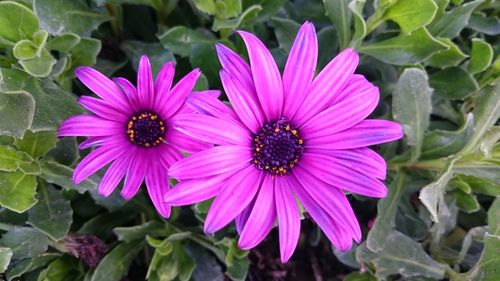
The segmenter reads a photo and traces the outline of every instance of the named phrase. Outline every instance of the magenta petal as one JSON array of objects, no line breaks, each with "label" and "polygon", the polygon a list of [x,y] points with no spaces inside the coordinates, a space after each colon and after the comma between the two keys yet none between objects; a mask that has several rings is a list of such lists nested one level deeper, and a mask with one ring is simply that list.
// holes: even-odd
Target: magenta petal
[{"label": "magenta petal", "polygon": [[214,233],[228,224],[239,214],[244,210],[253,199],[258,190],[262,180],[262,172],[258,170],[253,166],[247,166],[247,167],[233,175],[226,183],[214,200],[208,212],[205,222],[204,229],[205,233],[210,234]]},{"label": "magenta petal", "polygon": [[125,95],[117,85],[103,74],[91,68],[87,67],[79,67],[75,70],[75,74],[80,81],[97,95],[101,98],[105,100],[118,110],[122,110],[124,112],[128,112],[131,108],[129,103]]},{"label": "magenta petal", "polygon": [[114,108],[109,106],[109,105],[106,101],[88,96],[82,96],[78,98],[78,103],[90,111],[103,118],[111,120],[120,122],[124,122],[128,121],[128,116],[122,112]]},{"label": "magenta petal", "polygon": [[357,242],[361,240],[361,230],[356,217],[344,193],[337,188],[329,185],[314,176],[314,173],[310,173],[300,166],[297,166],[294,170],[294,174],[296,178],[300,183],[303,188],[318,205],[332,217],[340,228],[348,232],[350,237],[354,238]]},{"label": "magenta petal", "polygon": [[244,124],[246,125],[248,129],[255,133],[264,125],[264,117],[257,98],[253,91],[249,91],[248,88],[244,87],[236,77],[222,69],[220,73],[221,80],[227,96],[233,107],[236,113]]},{"label": "magenta petal", "polygon": [[177,130],[187,135],[200,140],[211,143],[222,145],[226,144],[241,145],[245,146],[250,144],[252,139],[249,131],[237,125],[232,122],[205,115],[195,114],[184,114],[176,116],[173,120],[173,127]]},{"label": "magenta petal", "polygon": [[243,31],[238,31],[238,33],[245,42],[250,61],[251,69],[257,95],[266,117],[268,121],[273,121],[281,116],[283,104],[283,86],[281,76],[278,68],[271,54],[266,47],[257,37],[250,33]]},{"label": "magenta petal", "polygon": [[121,191],[121,195],[124,199],[128,200],[135,196],[139,189],[145,177],[148,168],[149,162],[146,156],[145,152],[137,148],[132,149],[129,153],[133,155],[130,166],[129,166],[124,185]]},{"label": "magenta petal", "polygon": [[331,106],[346,99],[365,91],[375,86],[367,80],[363,75],[357,74],[353,74],[347,83],[346,87],[337,95],[335,96],[330,105]]},{"label": "magenta petal", "polygon": [[246,250],[250,249],[258,245],[267,235],[271,230],[274,224],[276,217],[276,209],[274,195],[274,178],[269,174],[265,176],[259,191],[253,208],[245,224],[240,236],[238,243],[239,248]]},{"label": "magenta petal", "polygon": [[127,79],[120,77],[116,77],[118,78],[113,78],[113,81],[120,86],[123,91],[124,91],[129,102],[129,103],[134,110],[134,111],[138,111],[142,109],[142,107],[139,101],[139,98],[137,90],[135,86]]},{"label": "magenta petal", "polygon": [[300,234],[300,212],[288,181],[282,178],[277,178],[275,182],[275,198],[278,221],[279,229],[279,236],[280,246],[281,262],[286,263],[292,255],[297,245]]},{"label": "magenta petal", "polygon": [[236,215],[235,222],[236,229],[239,235],[240,234],[241,234],[251,212],[254,206],[255,202],[255,198],[254,196],[254,200],[252,200],[244,210],[237,216]]},{"label": "magenta petal", "polygon": [[328,136],[308,139],[306,143],[305,143],[307,147],[329,149],[347,149],[364,147],[387,142],[399,139],[403,137],[403,131],[401,125],[395,122],[384,120],[364,120],[350,128],[341,132]]},{"label": "magenta petal", "polygon": [[300,29],[297,35],[287,60],[283,75],[283,82],[284,100],[283,115],[289,118],[293,116],[304,100],[314,77],[318,52],[318,45],[314,25],[309,22],[305,22]]},{"label": "magenta petal", "polygon": [[123,123],[103,119],[94,115],[86,114],[72,116],[67,119],[61,124],[57,133],[58,137],[67,136],[107,136],[121,134],[125,135],[124,132],[124,127]]},{"label": "magenta petal", "polygon": [[202,91],[193,91],[192,90],[191,95],[196,95],[200,94],[207,95],[213,98],[219,98],[221,94],[221,91],[219,90],[206,90]]},{"label": "magenta petal", "polygon": [[342,159],[338,159],[328,156],[309,153],[304,153],[299,165],[303,167],[313,175],[320,179],[324,182],[335,187],[355,193],[371,197],[381,198],[385,197],[387,193],[387,189],[383,183],[371,176],[365,175],[354,170],[344,166]]},{"label": "magenta petal", "polygon": [[359,58],[357,53],[352,49],[346,49],[336,56],[319,74],[314,80],[310,88],[307,96],[301,106],[292,119],[295,126],[300,126],[314,116],[325,109],[331,102],[344,88],[354,72],[357,66]]},{"label": "magenta petal", "polygon": [[99,185],[98,190],[99,194],[104,195],[102,196],[108,197],[114,191],[121,180],[127,171],[130,164],[131,155],[124,155],[117,158],[110,166],[104,175]]},{"label": "magenta petal", "polygon": [[156,79],[155,86],[155,98],[154,107],[162,107],[167,101],[170,97],[170,90],[172,86],[175,73],[175,67],[174,63],[170,61],[164,64],[158,75]]},{"label": "magenta petal", "polygon": [[213,147],[213,145],[209,143],[200,141],[191,137],[190,137],[185,134],[175,130],[170,130],[172,131],[167,132],[165,139],[169,146],[172,146],[181,151],[189,153],[193,153],[207,149]]},{"label": "magenta petal", "polygon": [[352,96],[343,100],[318,114],[305,123],[300,129],[301,134],[305,140],[331,135],[349,128],[362,121],[374,110],[378,103],[379,97],[379,91],[377,87],[373,87],[365,91]]},{"label": "magenta petal", "polygon": [[174,186],[164,197],[164,201],[169,204],[173,206],[180,206],[193,204],[201,202],[209,199],[217,195],[222,187],[225,183],[225,179],[232,175],[232,173],[227,173],[217,176],[192,180],[186,180],[179,183]]},{"label": "magenta petal", "polygon": [[91,147],[103,145],[104,141],[107,139],[111,139],[114,137],[89,137],[88,139],[80,143],[79,146],[78,146],[80,150],[83,150]]},{"label": "magenta petal", "polygon": [[308,153],[328,155],[340,160],[337,163],[346,167],[354,170],[371,177],[375,177],[379,179],[384,180],[386,176],[387,169],[387,165],[384,159],[379,155],[375,152],[368,148],[361,148],[342,150],[337,150],[317,149],[309,148]]},{"label": "magenta petal", "polygon": [[252,153],[250,148],[235,146],[217,146],[194,154],[177,162],[170,167],[169,171],[169,175],[180,180],[202,178],[214,175],[222,174],[227,172],[236,171],[251,165],[250,162],[252,159]]},{"label": "magenta petal", "polygon": [[337,223],[317,204],[305,190],[293,175],[286,178],[295,193],[306,210],[311,216],[314,221],[315,221],[335,247],[343,251],[346,251],[350,249],[352,245],[352,238],[346,235],[345,231],[339,227]]},{"label": "magenta petal", "polygon": [[238,117],[234,111],[223,102],[212,96],[204,92],[194,92],[186,99],[186,104],[190,107],[196,112],[215,117],[221,119],[229,120],[233,122],[238,125],[242,125],[240,122]]},{"label": "magenta petal", "polygon": [[232,75],[236,79],[238,80],[241,85],[245,88],[246,92],[255,95],[255,88],[253,80],[250,66],[237,54],[233,51],[227,47],[223,45],[218,43],[216,46],[216,50],[221,64],[224,71]]},{"label": "magenta petal", "polygon": [[147,56],[143,55],[140,60],[138,69],[137,80],[137,89],[138,93],[139,101],[143,107],[147,109],[152,108],[154,100],[154,82],[153,82],[151,66],[149,60]]},{"label": "magenta petal", "polygon": [[127,150],[127,146],[122,144],[123,145],[110,146],[106,146],[100,147],[96,149],[87,155],[76,167],[73,174],[73,183],[78,184],[99,170],[112,161],[124,154]]},{"label": "magenta petal", "polygon": [[167,174],[167,170],[161,165],[157,163],[151,163],[146,173],[146,184],[148,193],[155,207],[158,212],[162,217],[167,218],[170,216],[171,208],[168,204],[163,201],[164,196],[169,189],[169,179]]},{"label": "magenta petal", "polygon": [[166,119],[170,118],[173,115],[183,106],[186,99],[193,89],[201,73],[199,69],[194,69],[180,80],[173,88],[170,92],[167,98],[163,104],[158,104],[160,113],[163,118]]}]

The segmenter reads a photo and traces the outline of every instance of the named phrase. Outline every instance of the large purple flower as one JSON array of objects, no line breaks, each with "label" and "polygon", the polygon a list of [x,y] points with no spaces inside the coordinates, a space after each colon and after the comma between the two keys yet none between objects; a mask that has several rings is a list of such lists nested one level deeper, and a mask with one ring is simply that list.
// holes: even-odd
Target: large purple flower
[{"label": "large purple flower", "polygon": [[[143,56],[140,61],[137,79],[137,89],[125,78],[117,78],[112,81],[99,72],[87,67],[80,67],[75,71],[77,78],[100,98],[85,96],[79,97],[79,103],[93,113],[73,116],[64,121],[59,128],[58,136],[88,136],[88,139],[80,144],[80,149],[98,146],[76,166],[72,180],[77,184],[108,164],[112,162],[99,184],[98,193],[109,197],[125,175],[124,185],[121,191],[122,198],[129,199],[136,195],[144,179],[150,197],[160,215],[167,218],[170,213],[170,206],[163,201],[163,197],[169,188],[168,168],[175,162],[183,157],[181,151],[193,153],[210,147],[213,145],[192,138],[172,128],[172,120],[177,114],[194,112],[183,103],[191,92],[200,74],[198,69],[192,71],[171,88],[174,76],[175,68],[172,62],[166,63],[160,71],[154,83],[150,64],[147,57]],[[197,95],[217,95],[218,92],[197,93]]]},{"label": "large purple flower", "polygon": [[371,197],[384,197],[388,191],[382,182],[386,175],[386,164],[383,158],[367,147],[401,138],[403,134],[399,123],[382,120],[363,120],[376,108],[379,98],[379,90],[361,75],[354,74],[358,61],[358,54],[352,49],[345,49],[336,57],[315,77],[317,54],[317,40],[313,24],[306,22],[300,29],[291,50],[282,77],[271,54],[257,37],[244,31],[238,32],[246,44],[250,65],[224,45],[216,45],[222,68],[220,74],[223,85],[234,111],[216,99],[206,96],[189,97],[187,103],[203,114],[183,114],[174,118],[174,127],[185,134],[218,145],[174,163],[168,174],[181,182],[166,194],[165,201],[173,205],[184,205],[202,201],[216,196],[207,215],[204,228],[206,233],[214,233],[235,219],[237,228],[240,233],[239,248],[248,249],[260,244],[278,219],[281,258],[284,263],[290,258],[296,246],[300,231],[300,214],[296,199],[300,201],[313,220],[318,224],[335,247],[344,251],[351,248],[352,240],[361,241],[360,227],[343,190]]}]

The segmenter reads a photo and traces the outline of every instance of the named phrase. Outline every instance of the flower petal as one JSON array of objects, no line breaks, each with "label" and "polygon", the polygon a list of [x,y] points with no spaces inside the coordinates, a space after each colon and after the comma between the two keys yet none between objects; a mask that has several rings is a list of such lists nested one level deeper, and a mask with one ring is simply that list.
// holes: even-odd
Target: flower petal
[{"label": "flower petal", "polygon": [[154,84],[152,74],[151,66],[149,60],[147,56],[143,55],[140,60],[138,69],[137,80],[137,89],[139,100],[144,109],[151,109],[153,105],[154,99]]},{"label": "flower petal", "polygon": [[282,178],[277,178],[275,182],[275,198],[278,221],[279,229],[280,253],[282,263],[286,263],[292,255],[297,245],[300,234],[300,212],[288,181]]},{"label": "flower petal", "polygon": [[253,199],[262,181],[262,172],[251,166],[247,166],[247,167],[238,172],[228,179],[218,195],[217,195],[210,208],[207,215],[204,226],[205,233],[210,234],[214,233],[228,224],[239,214],[244,210]]},{"label": "flower petal", "polygon": [[286,63],[283,75],[283,84],[284,98],[283,115],[288,118],[293,116],[304,100],[307,94],[314,77],[318,53],[318,44],[314,26],[311,22],[305,22],[300,29],[295,39]]},{"label": "flower petal", "polygon": [[339,150],[319,149],[315,149],[311,148],[307,150],[310,153],[327,155],[339,159],[338,163],[348,168],[352,169],[361,173],[367,176],[372,176],[382,180],[386,179],[387,165],[384,159],[380,155],[368,148],[362,148]]},{"label": "flower petal", "polygon": [[186,104],[190,107],[196,112],[207,115],[226,120],[231,121],[238,125],[242,125],[238,117],[234,111],[216,97],[211,96],[203,92],[194,92],[186,99]]},{"label": "flower petal", "polygon": [[165,202],[173,206],[181,206],[193,204],[201,202],[209,199],[217,195],[225,183],[225,180],[234,173],[225,173],[218,176],[209,177],[205,178],[190,180],[186,180],[179,183],[174,186],[170,191],[165,194],[164,199]]},{"label": "flower petal", "polygon": [[258,98],[268,122],[275,120],[281,116],[283,104],[283,86],[281,76],[278,68],[271,54],[264,44],[255,36],[253,34],[243,31],[238,31],[238,33],[242,38],[246,45],[251,67],[252,75],[254,82],[257,95]]},{"label": "flower petal", "polygon": [[237,216],[236,215],[235,222],[236,229],[239,235],[240,234],[241,234],[251,212],[254,206],[255,202],[255,196],[254,198],[242,212]]},{"label": "flower petal", "polygon": [[175,73],[175,67],[174,62],[168,61],[163,65],[156,78],[155,85],[155,106],[160,106],[168,97],[173,81]]},{"label": "flower petal", "polygon": [[176,116],[173,120],[173,125],[175,129],[183,133],[196,139],[215,144],[223,145],[226,144],[240,145],[245,146],[250,144],[252,139],[249,131],[229,121],[205,115],[195,114],[183,114]]},{"label": "flower petal", "polygon": [[347,149],[364,147],[396,140],[403,137],[403,131],[401,125],[395,122],[384,120],[364,120],[348,129],[332,135],[321,137],[308,139],[305,143],[307,147],[315,148],[334,149]]},{"label": "flower petal", "polygon": [[78,98],[78,103],[88,110],[101,117],[110,120],[121,122],[126,122],[128,118],[124,113],[110,106],[106,101],[88,96],[82,96]]},{"label": "flower petal", "polygon": [[98,190],[99,194],[100,194],[106,197],[110,196],[116,188],[119,183],[127,171],[130,164],[131,154],[126,154],[117,158],[110,166],[104,175],[99,184]]},{"label": "flower petal", "polygon": [[127,146],[123,145],[109,146],[103,146],[96,149],[87,155],[76,167],[73,174],[73,183],[78,184],[87,178],[112,161],[124,154],[127,150]]},{"label": "flower petal", "polygon": [[362,121],[374,110],[378,103],[379,99],[379,91],[377,87],[373,87],[365,91],[352,96],[332,106],[313,117],[303,125],[300,129],[301,134],[306,142],[308,139],[331,135],[349,128]]},{"label": "flower petal", "polygon": [[248,88],[244,87],[236,77],[222,69],[220,75],[223,86],[227,96],[236,113],[242,122],[250,130],[255,133],[263,126],[265,117],[260,107],[259,102],[253,91],[249,93]]},{"label": "flower petal", "polygon": [[125,95],[117,85],[103,74],[91,68],[82,66],[84,67],[79,67],[75,70],[75,74],[78,79],[87,87],[98,96],[107,102],[111,105],[118,110],[121,110],[125,113],[130,111],[131,107]]},{"label": "flower petal", "polygon": [[353,74],[347,83],[345,87],[339,94],[335,96],[330,104],[330,106],[331,106],[361,92],[363,92],[375,86],[367,80],[363,75],[357,74]]},{"label": "flower petal", "polygon": [[332,157],[323,155],[308,153],[304,153],[300,161],[300,165],[306,169],[317,178],[326,183],[335,187],[355,193],[371,197],[381,198],[385,197],[387,193],[387,189],[383,183],[371,176],[365,175],[342,165],[342,160],[336,159]]},{"label": "flower petal", "polygon": [[150,163],[149,167],[146,173],[146,184],[148,193],[155,207],[158,212],[162,217],[167,218],[170,216],[171,209],[170,205],[163,201],[164,196],[170,187],[169,180],[166,169],[158,163]]},{"label": "flower petal", "polygon": [[293,171],[296,178],[300,183],[303,188],[317,204],[333,218],[337,225],[349,233],[349,236],[353,238],[357,241],[361,241],[361,230],[356,217],[344,193],[337,188],[330,186],[324,182],[322,182],[320,178],[315,177],[313,173],[308,171],[301,166],[296,166]]},{"label": "flower petal", "polygon": [[221,174],[232,171],[236,171],[248,166],[252,166],[250,162],[252,158],[252,154],[250,148],[235,146],[217,146],[194,154],[177,162],[170,167],[169,171],[169,175],[180,180],[203,178],[206,177]]},{"label": "flower petal", "polygon": [[253,94],[256,100],[255,88],[253,80],[250,66],[237,54],[229,48],[217,42],[216,49],[219,59],[224,71],[234,77],[249,94]]},{"label": "flower petal", "polygon": [[311,197],[305,190],[297,180],[295,176],[291,176],[286,178],[293,190],[306,210],[311,216],[312,218],[318,225],[323,231],[327,237],[337,249],[345,251],[349,250],[352,246],[352,240],[349,236],[345,235],[345,231],[339,227],[337,223],[329,216],[327,212],[322,209]]},{"label": "flower petal", "polygon": [[113,80],[122,89],[126,96],[132,109],[136,112],[143,109],[140,102],[139,103],[139,99],[136,87],[131,83],[128,79],[120,77],[113,78]]},{"label": "flower petal", "polygon": [[193,153],[207,149],[213,147],[213,145],[209,143],[197,140],[187,135],[176,130],[171,130],[166,133],[165,140],[169,146],[172,146],[181,151],[189,153]]},{"label": "flower petal", "polygon": [[57,133],[58,137],[69,136],[101,136],[120,135],[124,135],[124,125],[125,124],[109,120],[103,119],[94,115],[83,114],[81,115],[71,116],[62,123],[59,128]]},{"label": "flower petal", "polygon": [[357,66],[359,58],[357,53],[352,49],[346,49],[336,56],[319,74],[314,80],[309,88],[309,92],[299,109],[292,118],[292,122],[296,127],[300,126],[314,116],[325,109],[331,102],[345,87]]},{"label": "flower petal", "polygon": [[273,227],[276,217],[276,209],[274,195],[274,180],[272,175],[265,175],[254,205],[254,206],[243,228],[238,243],[240,249],[248,250],[258,245],[267,235]]},{"label": "flower petal", "polygon": [[169,119],[173,115],[183,106],[186,99],[193,89],[201,73],[199,69],[194,69],[180,80],[173,88],[164,103],[158,104],[159,108],[159,112],[161,116],[165,119]]},{"label": "flower petal", "polygon": [[129,152],[134,155],[131,160],[131,163],[128,169],[125,180],[124,185],[121,191],[121,195],[124,199],[128,200],[135,196],[139,189],[145,177],[148,168],[149,162],[144,151],[138,148],[133,148],[134,150]]}]

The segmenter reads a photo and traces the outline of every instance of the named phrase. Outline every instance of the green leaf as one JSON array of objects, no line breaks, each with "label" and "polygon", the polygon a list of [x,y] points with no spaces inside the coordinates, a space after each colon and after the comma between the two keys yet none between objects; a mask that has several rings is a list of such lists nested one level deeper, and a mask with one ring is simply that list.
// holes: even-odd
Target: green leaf
[{"label": "green leaf", "polygon": [[429,80],[430,85],[435,89],[435,93],[440,96],[452,99],[463,99],[475,92],[479,87],[477,83],[474,78],[466,71],[459,67],[450,67],[437,72],[430,75]]},{"label": "green leaf", "polygon": [[385,13],[383,18],[387,20],[391,20],[396,22],[400,27],[402,32],[407,34],[412,32],[426,25],[432,21],[436,13],[437,9],[437,5],[431,0],[421,0],[417,1],[409,0],[398,0],[394,5],[387,9]]},{"label": "green leaf", "polygon": [[461,6],[457,7],[446,13],[435,22],[430,29],[431,34],[438,37],[443,37],[454,38],[459,35],[460,31],[467,26],[470,17],[472,13],[484,0],[477,0],[475,1],[469,2]]},{"label": "green leaf", "polygon": [[14,45],[13,50],[13,54],[16,59],[21,60],[27,60],[35,58],[35,57],[37,53],[37,47],[32,41],[25,39],[19,41]]},{"label": "green leaf", "polygon": [[484,237],[484,249],[478,262],[466,273],[461,275],[467,280],[482,281],[492,281],[496,280],[498,276],[495,272],[497,272],[500,265],[500,258],[498,254],[500,251],[500,236],[486,233]]},{"label": "green leaf", "polygon": [[214,0],[195,0],[193,1],[196,8],[201,11],[210,15],[214,15],[217,11],[216,10],[217,8]]},{"label": "green leaf", "polygon": [[455,173],[481,178],[489,181],[495,184],[500,185],[500,166],[498,162],[483,160],[485,159],[480,159],[466,160],[462,158],[457,164],[454,169]]},{"label": "green leaf", "polygon": [[448,38],[437,38],[440,42],[448,46],[448,50],[441,51],[435,54],[425,61],[426,64],[430,66],[442,68],[448,68],[446,67],[456,66],[464,60],[468,56],[461,51],[459,47],[455,44]]},{"label": "green leaf", "polygon": [[83,36],[90,36],[92,31],[96,29],[102,23],[110,19],[108,16],[97,12],[91,9],[86,5],[86,1],[76,0],[72,1],[60,0],[33,0],[33,5],[34,11],[40,21],[41,27],[53,35],[59,35],[65,33],[74,33]]},{"label": "green leaf", "polygon": [[282,49],[289,53],[294,42],[297,33],[300,27],[300,25],[294,21],[287,19],[275,17],[271,17],[271,23],[274,28],[274,31],[280,47]]},{"label": "green leaf", "polygon": [[463,211],[467,213],[473,213],[478,211],[481,207],[475,195],[471,194],[468,194],[460,190],[454,190],[453,194],[456,200],[457,207],[461,209]]},{"label": "green leaf", "polygon": [[132,262],[136,257],[136,256],[143,246],[143,241],[139,240],[131,242],[118,244],[115,248],[104,257],[96,268],[92,277],[90,281],[119,281],[127,272]]},{"label": "green leaf", "polygon": [[14,93],[25,92],[30,94],[35,100],[36,106],[32,123],[30,129],[35,132],[45,130],[56,130],[61,122],[69,116],[78,114],[83,112],[82,108],[78,106],[73,95],[61,89],[53,82],[47,79],[39,79],[29,76],[21,71],[1,68],[0,71],[0,91],[7,93]]},{"label": "green leaf", "polygon": [[435,159],[443,157],[459,152],[466,144],[468,140],[472,133],[473,127],[473,119],[472,114],[468,114],[466,120],[462,127],[455,131],[435,130],[432,131],[425,136],[423,141],[421,159]]},{"label": "green leaf", "polygon": [[245,23],[245,22],[250,21],[256,18],[262,10],[262,6],[258,5],[252,5],[245,10],[242,14],[235,18],[227,19],[221,19],[215,18],[212,26],[212,30],[216,32],[222,30],[226,29],[233,30],[239,27]]},{"label": "green leaf", "polygon": [[338,35],[339,40],[340,48],[343,49],[347,46],[350,41],[351,37],[351,25],[352,13],[348,3],[352,0],[323,0],[326,15],[330,18],[331,22],[335,25]]},{"label": "green leaf", "polygon": [[62,52],[68,52],[79,43],[81,39],[80,38],[79,36],[73,33],[64,33],[57,36],[52,37],[48,42],[46,46],[48,48],[46,49]]},{"label": "green leaf", "polygon": [[39,28],[39,23],[37,18],[31,10],[20,4],[12,1],[2,1],[0,4],[0,37],[13,43],[14,43],[23,39],[31,39],[33,35]]},{"label": "green leaf", "polygon": [[355,272],[351,272],[353,273],[350,273],[344,277],[343,281],[376,281],[376,278],[371,275],[368,273],[367,272],[363,273]]},{"label": "green leaf", "polygon": [[37,184],[35,176],[26,174],[20,171],[12,172],[6,172],[0,171],[0,188],[3,192],[0,192],[0,205],[13,211],[21,213],[29,209],[37,202],[34,196],[35,196]]},{"label": "green leaf", "polygon": [[496,35],[500,34],[500,21],[498,17],[496,16],[486,16],[483,14],[472,14],[469,20],[469,22],[468,27],[476,31],[489,35]]},{"label": "green leaf", "polygon": [[354,21],[354,30],[355,30],[351,40],[352,41],[351,45],[357,45],[366,36],[367,30],[366,24],[363,17],[363,9],[365,4],[365,0],[354,0],[349,3],[349,8],[352,12],[353,17]]},{"label": "green leaf", "polygon": [[48,238],[43,234],[32,228],[26,227],[17,227],[12,230],[4,234],[0,240],[0,245],[2,245],[11,248],[13,254],[12,259],[21,259],[35,257],[42,253],[46,251],[48,247]]},{"label": "green leaf", "polygon": [[375,252],[381,251],[386,246],[386,238],[395,226],[395,221],[398,205],[404,192],[406,174],[399,172],[396,179],[392,183],[388,196],[378,202],[377,207],[377,217],[374,224],[367,237],[366,245],[369,250]]},{"label": "green leaf", "polygon": [[4,145],[0,145],[0,171],[13,171],[17,170],[19,166],[19,162],[23,161],[22,160],[22,155],[17,151],[11,147],[9,146]]},{"label": "green leaf", "polygon": [[46,49],[42,49],[40,56],[37,56],[31,59],[25,60],[20,60],[19,62],[25,71],[31,75],[37,77],[47,77],[51,73],[53,66],[58,62]]},{"label": "green leaf", "polygon": [[493,148],[495,145],[500,139],[500,126],[493,126],[487,131],[481,139],[481,140],[479,144],[479,148],[486,158],[491,158],[492,156],[492,152]]},{"label": "green leaf", "polygon": [[10,248],[0,247],[0,274],[5,272],[10,263],[13,253],[11,249]]},{"label": "green leaf", "polygon": [[46,234],[54,240],[58,241],[65,237],[69,230],[73,220],[72,217],[73,211],[70,205],[70,202],[63,197],[61,192],[57,190],[52,186],[46,183],[40,184],[40,186],[37,195],[38,203],[28,211],[29,216],[28,223],[38,230]]},{"label": "green leaf", "polygon": [[54,184],[56,184],[62,187],[66,190],[74,190],[80,193],[96,189],[99,183],[91,177],[76,185],[72,181],[73,169],[67,166],[51,161],[40,161],[41,169],[41,173],[39,176],[48,182]]},{"label": "green leaf", "polygon": [[361,46],[359,49],[360,52],[374,57],[386,63],[398,65],[415,64],[423,61],[432,55],[440,51],[447,49],[446,45],[433,38],[425,28],[420,28],[408,35],[402,34],[396,37],[370,44]]},{"label": "green leaf", "polygon": [[382,280],[393,274],[399,274],[406,278],[421,276],[436,279],[440,279],[444,278],[444,274],[447,267],[446,265],[439,263],[434,260],[422,249],[421,245],[410,238],[396,231],[392,231],[386,238],[386,246],[380,251],[375,253],[369,250],[365,244],[359,245],[356,255],[358,261],[363,262],[372,262],[376,270],[376,276],[378,280]]},{"label": "green leaf", "polygon": [[35,110],[35,100],[29,93],[21,92],[3,93],[0,86],[0,120],[9,120],[9,122],[0,122],[0,134],[19,137],[23,137],[25,131],[31,127]]},{"label": "green leaf", "polygon": [[475,104],[473,113],[474,115],[474,126],[473,133],[467,145],[463,149],[462,153],[467,153],[474,149],[483,136],[496,122],[500,116],[500,79],[498,79],[491,84],[485,87],[481,90],[475,100]]},{"label": "green leaf", "polygon": [[15,145],[18,149],[27,153],[32,157],[37,158],[45,153],[51,149],[55,147],[57,140],[55,131],[40,131],[35,133],[28,130],[22,139],[15,139]]},{"label": "green leaf", "polygon": [[411,160],[416,161],[420,156],[425,132],[429,125],[429,120],[432,109],[431,98],[432,90],[429,86],[427,76],[425,72],[416,68],[410,68],[405,70],[399,79],[393,94],[393,113],[394,119],[403,125],[408,145],[413,147]]},{"label": "green leaf", "polygon": [[81,266],[77,260],[69,258],[63,257],[57,259],[53,261],[40,273],[38,277],[38,281],[54,281],[77,280],[82,280],[83,276],[82,269],[81,271]]},{"label": "green leaf", "polygon": [[496,235],[500,234],[500,199],[496,198],[493,202],[488,211],[488,219],[489,233]]},{"label": "green leaf", "polygon": [[95,64],[97,56],[101,49],[101,42],[93,38],[89,38],[81,37],[80,40],[70,51],[72,58],[72,69],[82,65],[87,66],[91,66]]},{"label": "green leaf", "polygon": [[117,227],[112,231],[117,235],[118,240],[128,242],[135,240],[142,239],[148,235],[157,236],[155,235],[161,236],[165,236],[167,231],[166,226],[156,221],[151,221],[143,224],[129,227]]},{"label": "green leaf", "polygon": [[200,31],[190,29],[184,26],[177,26],[169,29],[165,32],[158,36],[161,44],[169,51],[173,53],[187,58],[190,54],[190,48],[191,44],[196,43],[208,43],[213,44],[214,38],[210,35]]},{"label": "green leaf", "polygon": [[242,0],[218,0],[220,1],[215,1],[216,9],[216,18],[227,18],[236,17],[241,14],[242,10]]},{"label": "green leaf", "polygon": [[31,259],[24,259],[10,266],[6,273],[7,279],[10,281],[15,278],[21,276],[26,273],[30,272],[43,267],[53,260],[60,256],[60,254],[52,253],[45,253]]},{"label": "green leaf", "polygon": [[471,190],[472,191],[476,193],[480,193],[495,197],[496,197],[500,196],[500,185],[498,184],[491,183],[491,182],[483,179],[471,176],[459,175],[455,176],[461,181],[467,184],[467,185]]},{"label": "green leaf", "polygon": [[472,47],[471,58],[468,67],[468,71],[473,74],[481,72],[487,69],[490,65],[492,61],[493,57],[493,50],[490,44],[483,40],[476,38],[472,38]]},{"label": "green leaf", "polygon": [[137,71],[140,59],[143,55],[147,55],[150,61],[153,74],[156,75],[164,64],[169,61],[173,61],[175,64],[175,59],[173,54],[163,48],[160,44],[156,43],[152,44],[148,43],[144,43],[139,41],[128,41],[122,44],[122,48],[130,59],[135,70]]},{"label": "green leaf", "polygon": [[199,67],[209,81],[209,85],[213,85],[219,80],[219,76],[220,64],[213,44],[201,43],[195,43],[191,45],[191,49],[189,61],[190,61],[192,67]]}]

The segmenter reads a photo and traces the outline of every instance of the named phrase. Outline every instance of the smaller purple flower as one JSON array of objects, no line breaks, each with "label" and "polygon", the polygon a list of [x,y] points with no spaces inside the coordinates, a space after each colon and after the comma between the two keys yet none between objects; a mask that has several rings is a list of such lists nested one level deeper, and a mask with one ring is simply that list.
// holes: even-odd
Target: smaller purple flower
[{"label": "smaller purple flower", "polygon": [[386,164],[383,158],[367,147],[399,139],[403,136],[402,127],[397,123],[385,120],[366,120],[379,102],[379,90],[362,76],[354,73],[358,63],[358,55],[354,49],[343,50],[322,71],[315,75],[318,50],[318,44],[313,23],[306,22],[300,29],[293,44],[282,76],[271,54],[260,40],[251,33],[238,31],[246,45],[250,64],[224,45],[217,45],[218,56],[223,68],[220,72],[222,84],[231,104],[231,108],[214,98],[206,96],[190,97],[187,103],[202,114],[182,114],[174,118],[173,127],[186,134],[218,146],[194,154],[175,163],[168,174],[181,182],[165,195],[166,202],[175,206],[191,204],[215,197],[206,217],[204,231],[210,235],[235,220],[240,237],[238,244],[241,249],[251,249],[261,242],[278,221],[281,258],[283,262],[288,261],[296,247],[300,232],[300,213],[297,201],[301,204],[337,249],[347,252],[354,241],[361,241],[361,229],[344,191],[380,198],[388,193],[382,181],[386,175]]},{"label": "smaller purple flower", "polygon": [[63,241],[65,249],[73,256],[78,258],[90,267],[96,267],[103,257],[108,250],[108,246],[100,239],[97,236],[84,234],[71,234],[66,237]]},{"label": "smaller purple flower", "polygon": [[77,102],[93,113],[73,116],[63,122],[58,131],[58,136],[85,136],[90,137],[79,145],[80,149],[97,147],[76,166],[73,176],[73,181],[78,184],[105,166],[110,164],[98,187],[98,192],[104,196],[109,196],[115,189],[123,177],[126,177],[121,192],[122,197],[128,200],[137,193],[143,181],[145,181],[149,195],[156,209],[162,217],[169,218],[171,207],[162,200],[169,187],[169,178],[167,172],[172,164],[183,157],[181,151],[192,153],[211,147],[208,143],[196,140],[172,128],[172,118],[181,113],[187,114],[194,112],[183,103],[189,94],[218,96],[218,91],[191,93],[200,73],[198,69],[193,70],[173,86],[175,68],[173,62],[167,62],[160,71],[154,82],[148,57],[143,56],[140,61],[137,80],[137,88],[125,78],[116,78],[111,80],[99,72],[87,67],[80,67],[75,71],[76,77],[99,97],[81,96]]}]

